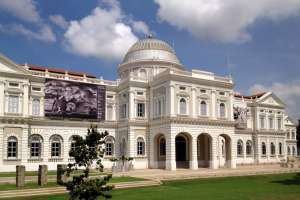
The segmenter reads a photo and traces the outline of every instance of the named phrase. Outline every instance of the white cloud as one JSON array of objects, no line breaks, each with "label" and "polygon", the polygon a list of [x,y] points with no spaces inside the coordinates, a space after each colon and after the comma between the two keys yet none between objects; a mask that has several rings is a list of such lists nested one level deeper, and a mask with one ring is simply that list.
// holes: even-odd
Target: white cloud
[{"label": "white cloud", "polygon": [[196,37],[202,39],[207,39],[222,42],[242,42],[250,40],[251,36],[247,30],[252,25],[259,19],[276,20],[280,20],[295,15],[299,15],[300,9],[300,0],[183,0],[154,0],[160,6],[157,14],[160,20],[165,21],[178,28],[186,30]]},{"label": "white cloud", "polygon": [[280,83],[276,82],[269,86],[265,86],[260,84],[256,84],[249,89],[250,93],[255,93],[265,91],[270,91],[274,92],[274,94],[281,98],[287,105],[287,109],[290,114],[294,117],[300,118],[300,80],[296,80],[286,83]]},{"label": "white cloud", "polygon": [[150,34],[150,32],[149,28],[146,23],[145,23],[142,21],[133,21],[132,24],[134,31],[137,31],[135,32],[146,34],[144,35]]},{"label": "white cloud", "polygon": [[69,51],[83,56],[100,58],[107,60],[120,60],[124,55],[132,44],[138,40],[138,38],[133,31],[143,32],[148,31],[145,24],[141,22],[136,22],[139,24],[137,30],[132,27],[133,21],[128,19],[129,17],[123,14],[120,8],[119,2],[110,0],[111,1],[106,1],[100,6],[95,8],[90,15],[87,16],[78,21],[71,21],[69,26],[64,34],[66,47]]},{"label": "white cloud", "polygon": [[63,29],[66,29],[68,27],[68,23],[63,16],[59,15],[52,15],[50,16],[49,17],[50,21],[54,24],[58,26]]},{"label": "white cloud", "polygon": [[45,25],[41,25],[41,26],[37,32],[35,31],[33,31],[27,28],[21,24],[12,24],[8,25],[1,25],[0,28],[0,32],[2,32],[10,34],[19,34],[24,36],[28,38],[29,39],[34,39],[39,40],[45,42],[54,42],[56,41],[56,37],[52,30],[49,26]]},{"label": "white cloud", "polygon": [[32,0],[1,0],[0,3],[0,9],[10,13],[16,17],[24,21],[31,22],[36,22],[40,21],[40,16],[36,8],[36,3]]}]

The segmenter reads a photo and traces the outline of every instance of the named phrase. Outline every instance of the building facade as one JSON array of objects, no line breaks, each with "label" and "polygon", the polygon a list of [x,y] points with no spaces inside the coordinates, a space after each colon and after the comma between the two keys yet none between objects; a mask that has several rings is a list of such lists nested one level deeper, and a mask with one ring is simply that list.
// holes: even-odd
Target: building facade
[{"label": "building facade", "polygon": [[[134,158],[132,164],[134,169],[157,168],[172,170],[179,168],[185,168],[196,169],[205,167],[215,169],[223,167],[235,168],[239,165],[254,165],[266,163],[278,163],[290,156],[297,155],[296,140],[296,126],[285,112],[285,104],[274,94],[269,92],[248,96],[239,95],[234,93],[234,84],[232,78],[218,76],[211,72],[197,70],[187,71],[178,59],[173,49],[164,41],[150,37],[139,41],[130,48],[118,68],[119,79],[115,81],[104,80],[84,73],[72,72],[61,69],[29,65],[18,65],[4,56],[0,55],[0,143],[0,171],[15,171],[15,165],[25,165],[27,170],[37,170],[39,164],[46,164],[51,169],[56,169],[56,165],[74,161],[68,154],[72,146],[72,136],[77,135],[84,136],[91,124],[97,125],[99,131],[107,130],[109,134],[106,139],[104,166],[108,168],[112,166],[109,158],[123,155]],[[90,105],[101,105],[101,119],[75,115],[75,110],[83,110],[81,114],[89,109],[88,114],[96,114]],[[95,94],[93,90],[94,86],[105,86],[104,99],[94,101]],[[49,105],[53,112],[62,114],[58,117],[49,115]],[[52,88],[60,84],[59,91]],[[72,99],[67,95],[72,93]],[[59,96],[62,92],[65,96]],[[83,90],[79,93],[73,92]],[[83,99],[88,97],[89,101]]]}]

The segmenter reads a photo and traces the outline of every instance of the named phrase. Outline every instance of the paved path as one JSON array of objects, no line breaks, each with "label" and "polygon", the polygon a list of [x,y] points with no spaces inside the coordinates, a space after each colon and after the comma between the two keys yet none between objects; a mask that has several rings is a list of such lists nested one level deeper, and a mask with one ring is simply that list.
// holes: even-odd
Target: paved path
[{"label": "paved path", "polygon": [[140,170],[136,170],[128,172],[115,174],[114,176],[119,176],[121,175],[147,179],[160,181],[173,180],[187,179],[200,178],[219,177],[242,176],[258,175],[269,174],[292,173],[296,172],[300,172],[300,168],[283,168],[276,165],[260,165],[258,166],[241,166],[235,169],[209,169],[205,168],[196,170],[182,169],[178,169],[175,171],[170,171],[155,169]]},{"label": "paved path", "polygon": [[[48,187],[50,188],[30,189],[18,190],[0,191],[0,199],[11,198],[17,197],[36,196],[48,195],[59,194],[67,193],[67,190],[63,187]],[[144,181],[125,182],[113,184],[115,187],[115,189],[120,189],[135,188],[140,187],[157,186],[161,184],[160,182],[151,180],[148,180]]]}]

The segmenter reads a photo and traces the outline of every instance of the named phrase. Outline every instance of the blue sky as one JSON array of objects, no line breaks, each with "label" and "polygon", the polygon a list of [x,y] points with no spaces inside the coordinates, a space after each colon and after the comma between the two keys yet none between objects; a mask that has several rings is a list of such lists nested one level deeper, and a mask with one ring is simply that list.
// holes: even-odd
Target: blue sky
[{"label": "blue sky", "polygon": [[264,90],[271,90],[286,101],[290,112],[295,117],[300,118],[300,80],[299,76],[300,72],[300,1],[294,0],[249,1],[215,0],[209,1],[201,0],[197,1],[189,0],[184,1],[174,0],[149,0],[145,1],[137,0],[91,0],[87,1],[77,0],[70,0],[66,1],[56,0],[47,1],[23,0],[0,0],[0,52],[18,63],[27,63],[47,66],[60,67],[77,71],[83,71],[109,79],[117,79],[116,69],[128,47],[139,38],[143,38],[146,34],[150,33],[174,46],[177,55],[188,70],[193,68],[210,71],[220,75],[227,75],[232,74],[236,85],[236,91],[247,94]]}]

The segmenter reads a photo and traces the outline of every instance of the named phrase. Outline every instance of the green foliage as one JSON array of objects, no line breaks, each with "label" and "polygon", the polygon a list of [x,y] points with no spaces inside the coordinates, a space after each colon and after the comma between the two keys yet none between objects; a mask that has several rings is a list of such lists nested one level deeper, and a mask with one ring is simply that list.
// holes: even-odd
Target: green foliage
[{"label": "green foliage", "polygon": [[112,186],[107,185],[107,183],[112,176],[110,175],[103,175],[98,178],[89,178],[91,168],[94,164],[99,173],[103,171],[102,158],[103,160],[104,151],[103,147],[105,143],[104,138],[108,135],[107,131],[100,133],[98,132],[96,127],[91,127],[88,131],[87,136],[84,138],[80,136],[74,136],[75,148],[70,150],[69,155],[74,158],[75,162],[73,163],[69,163],[66,172],[66,176],[70,177],[71,173],[79,168],[84,168],[81,174],[73,176],[72,180],[65,183],[63,183],[69,191],[70,199],[73,200],[95,200],[101,196],[107,199],[111,197],[110,191],[112,190]]}]

